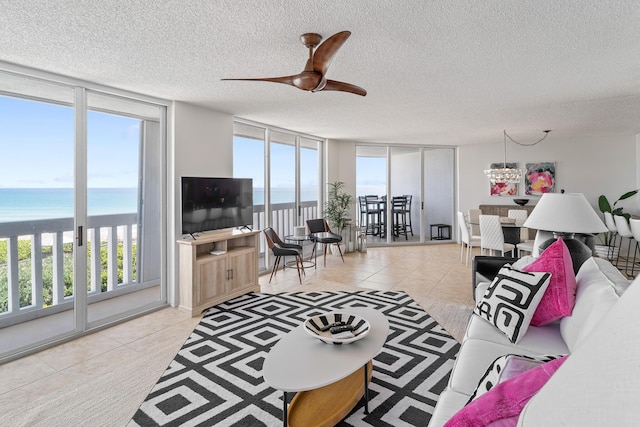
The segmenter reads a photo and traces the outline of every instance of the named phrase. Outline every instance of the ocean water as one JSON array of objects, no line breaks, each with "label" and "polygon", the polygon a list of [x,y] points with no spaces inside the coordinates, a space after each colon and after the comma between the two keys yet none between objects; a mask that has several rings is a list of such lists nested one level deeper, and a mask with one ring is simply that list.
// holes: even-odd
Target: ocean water
[{"label": "ocean water", "polygon": [[[0,188],[0,222],[8,222],[73,217],[73,189],[65,188]],[[123,213],[135,213],[137,209],[137,202],[138,190],[134,188],[89,188],[88,193],[88,209],[89,215],[103,215]],[[272,203],[289,203],[295,200],[295,189],[278,188],[272,189],[271,196]],[[253,196],[254,205],[264,205],[264,189],[255,187]],[[317,191],[302,189],[301,194],[302,201],[317,200]]]},{"label": "ocean water", "polygon": [[[69,218],[73,217],[74,190],[67,188],[0,188],[0,222],[7,222],[59,218]],[[88,209],[89,215],[102,215],[122,213],[135,213],[137,209],[137,200],[138,190],[134,188],[89,188],[88,193]]]}]

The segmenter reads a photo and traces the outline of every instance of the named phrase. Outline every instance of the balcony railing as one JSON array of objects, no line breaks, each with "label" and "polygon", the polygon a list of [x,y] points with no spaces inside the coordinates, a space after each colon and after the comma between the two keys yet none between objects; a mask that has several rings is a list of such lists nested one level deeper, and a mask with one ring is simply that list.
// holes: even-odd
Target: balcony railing
[{"label": "balcony railing", "polygon": [[[6,265],[0,268],[6,268],[6,283],[0,282],[0,288],[5,287],[7,297],[6,306],[0,314],[0,328],[33,318],[73,308],[73,295],[65,295],[65,275],[68,281],[73,269],[65,265],[65,243],[71,243],[74,236],[72,218],[50,219],[0,223],[0,239],[7,242],[7,254]],[[88,216],[87,244],[92,255],[89,259],[88,294],[89,301],[94,301],[102,294],[116,291],[118,289],[135,287],[140,284],[134,274],[136,268],[135,261],[138,257],[133,255],[133,244],[136,240],[138,219],[136,213]],[[29,263],[30,277],[30,299],[29,303],[20,302],[20,287],[19,272],[21,263]],[[106,290],[102,287],[101,247],[106,247],[107,255]],[[29,240],[30,253],[28,258],[20,260],[18,240]],[[50,275],[51,289],[51,299],[49,304],[45,300],[44,274]],[[43,268],[45,257],[51,257],[51,270],[47,274]],[[118,266],[118,245],[122,247],[122,267]],[[43,256],[43,247],[51,247],[50,254]],[[120,273],[123,278],[119,281],[118,277]]]},{"label": "balcony railing", "polygon": [[[5,290],[7,297],[6,309],[0,310],[0,328],[73,308],[73,295],[65,295],[65,275],[68,280],[73,270],[67,265],[65,272],[65,243],[72,243],[74,226],[72,218],[21,221],[0,223],[0,239],[7,242],[7,264],[0,267],[6,269],[6,281],[0,273],[0,291]],[[138,218],[136,213],[88,216],[87,244],[91,255],[88,260],[89,265],[87,294],[89,303],[120,295],[124,292],[134,291],[145,286],[136,272],[141,271],[136,261],[140,259],[134,252],[140,250],[139,245],[135,245],[138,233]],[[272,204],[271,215],[271,225],[283,236],[291,233],[298,222],[294,203]],[[30,274],[30,300],[21,304],[19,272],[22,263],[28,263]],[[306,220],[319,217],[317,201],[300,203],[300,225],[306,224]],[[264,205],[254,205],[253,228],[260,231],[267,226]],[[30,257],[19,261],[18,240],[30,240]],[[100,253],[102,248],[107,248],[106,287],[102,283],[103,267]],[[260,238],[260,248],[261,268],[264,268],[265,240]],[[50,272],[45,272],[43,261],[49,257],[52,265]],[[43,277],[50,275],[51,290],[45,289]],[[122,267],[118,266],[118,248],[122,251]],[[50,302],[45,301],[45,292],[51,292]],[[51,247],[50,251],[43,255],[43,247]]]}]

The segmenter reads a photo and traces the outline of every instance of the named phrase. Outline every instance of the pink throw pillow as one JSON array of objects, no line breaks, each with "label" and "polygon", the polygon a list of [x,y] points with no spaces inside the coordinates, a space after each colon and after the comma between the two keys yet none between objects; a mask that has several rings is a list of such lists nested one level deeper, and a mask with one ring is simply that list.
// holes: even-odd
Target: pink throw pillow
[{"label": "pink throw pillow", "polygon": [[534,326],[540,326],[548,324],[563,317],[571,315],[575,303],[576,287],[577,289],[576,279],[573,269],[571,256],[566,245],[562,239],[558,238],[554,243],[544,250],[544,252],[534,261],[522,270],[529,272],[550,272],[551,276],[550,283],[537,308],[534,314],[530,324]]},{"label": "pink throw pillow", "polygon": [[548,380],[569,356],[564,356],[529,370],[497,385],[489,391],[467,405],[459,411],[446,423],[444,427],[484,427],[500,420],[517,422],[517,418],[522,410],[531,398],[545,385]]}]

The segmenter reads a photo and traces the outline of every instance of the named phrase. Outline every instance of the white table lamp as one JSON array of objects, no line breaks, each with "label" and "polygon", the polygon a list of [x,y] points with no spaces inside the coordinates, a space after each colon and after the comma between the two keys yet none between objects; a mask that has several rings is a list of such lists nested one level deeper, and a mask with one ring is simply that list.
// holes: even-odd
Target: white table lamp
[{"label": "white table lamp", "polygon": [[542,243],[540,249],[545,249],[560,236],[565,242],[571,255],[575,274],[586,259],[592,256],[592,250],[582,242],[574,238],[576,233],[583,234],[590,234],[602,232],[606,232],[608,229],[582,193],[548,193],[543,195],[523,225],[524,227],[554,232],[554,238]]}]

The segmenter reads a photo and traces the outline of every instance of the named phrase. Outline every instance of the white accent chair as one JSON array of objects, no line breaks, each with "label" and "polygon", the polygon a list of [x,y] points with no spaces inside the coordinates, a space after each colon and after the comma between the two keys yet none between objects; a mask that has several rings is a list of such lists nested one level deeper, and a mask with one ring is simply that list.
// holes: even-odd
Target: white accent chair
[{"label": "white accent chair", "polygon": [[461,233],[460,235],[461,253],[461,260],[462,262],[463,252],[466,244],[466,251],[465,264],[467,267],[470,256],[473,247],[480,247],[480,237],[470,237],[469,227],[464,217],[463,213],[458,211],[457,213],[458,221]]},{"label": "white accent chair", "polygon": [[471,237],[480,237],[479,216],[482,215],[482,211],[479,209],[469,209],[468,212],[469,223],[471,228]]},{"label": "white accent chair", "polygon": [[488,249],[490,254],[495,256],[496,251],[500,251],[502,256],[507,252],[511,252],[513,256],[515,247],[513,244],[504,242],[504,236],[499,216],[495,215],[480,215],[479,219],[481,239],[481,250],[484,255]]},{"label": "white accent chair", "polygon": [[633,235],[633,237],[636,242],[633,259],[634,259],[633,265],[632,267],[631,276],[635,277],[635,267],[636,263],[635,261],[636,255],[639,249],[640,249],[639,245],[640,241],[640,219],[631,218],[629,221],[630,228]]},{"label": "white accent chair", "polygon": [[[614,218],[617,230],[620,237],[618,256],[617,262],[615,264],[620,270],[620,258],[622,251],[622,242],[624,238],[627,238],[629,242],[628,241],[627,255],[625,261],[625,274],[629,276],[628,270],[630,254],[631,245],[634,237],[626,217],[619,215],[614,215]],[[635,259],[631,262],[635,262]]]}]

